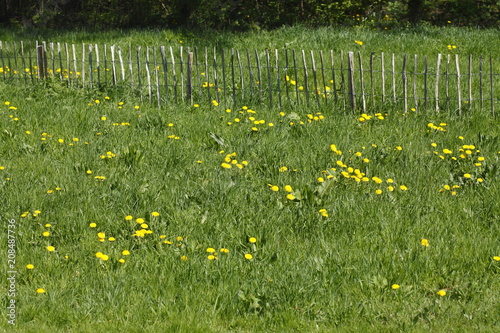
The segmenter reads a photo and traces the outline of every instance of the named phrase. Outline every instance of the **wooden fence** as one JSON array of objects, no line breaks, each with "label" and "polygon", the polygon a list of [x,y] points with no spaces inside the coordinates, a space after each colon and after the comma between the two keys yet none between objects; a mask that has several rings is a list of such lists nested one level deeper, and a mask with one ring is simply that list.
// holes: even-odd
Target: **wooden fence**
[{"label": "wooden fence", "polygon": [[500,65],[492,56],[447,54],[440,54],[432,58],[427,56],[333,51],[311,51],[287,49],[259,50],[216,49],[163,46],[138,47],[110,45],[53,43],[39,42],[0,42],[0,78],[6,81],[28,84],[54,80],[71,87],[98,89],[113,86],[126,88],[142,99],[147,99],[160,107],[165,104],[174,102],[199,103],[211,103],[215,101],[229,107],[243,103],[265,103],[272,107],[280,107],[285,104],[298,105],[330,104],[334,108],[364,111],[389,104],[396,105],[405,111],[412,109],[419,111],[427,110],[461,112],[473,106],[489,109],[493,115],[500,101],[498,84]]}]

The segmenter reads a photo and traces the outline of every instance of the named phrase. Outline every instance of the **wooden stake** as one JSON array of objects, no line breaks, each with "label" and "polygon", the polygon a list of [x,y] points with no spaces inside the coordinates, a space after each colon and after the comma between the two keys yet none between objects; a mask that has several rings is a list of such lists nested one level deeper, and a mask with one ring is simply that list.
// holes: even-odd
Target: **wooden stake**
[{"label": "wooden stake", "polygon": [[93,48],[92,44],[90,44],[88,45],[89,59],[89,87],[92,88],[93,86],[93,69],[92,54]]},{"label": "wooden stake", "polygon": [[405,54],[404,53],[403,58],[402,74],[403,90],[403,97],[404,111],[405,113],[408,112],[408,102],[407,97],[408,99],[407,86],[407,78],[406,69],[407,55]]},{"label": "wooden stake", "polygon": [[489,58],[490,72],[490,95],[491,107],[491,111],[493,118],[495,115],[494,96],[494,90],[493,69],[492,58],[491,54]]},{"label": "wooden stake", "polygon": [[366,102],[365,93],[364,76],[363,69],[361,52],[359,50],[358,52],[358,56],[360,71],[361,90],[362,104],[362,108],[364,113],[366,113]]},{"label": "wooden stake", "polygon": [[384,52],[382,52],[381,55],[381,72],[382,90],[382,103],[386,102],[385,101],[385,97],[386,93],[385,88],[385,71],[384,56]]},{"label": "wooden stake", "polygon": [[356,108],[355,90],[354,79],[354,53],[352,52],[348,52],[348,95],[351,108],[354,111]]},{"label": "wooden stake", "polygon": [[146,58],[145,67],[147,78],[148,93],[149,101],[150,103],[152,100],[152,89],[150,73],[149,64],[149,47],[146,47]]},{"label": "wooden stake", "polygon": [[392,68],[392,83],[393,97],[393,101],[395,104],[397,100],[396,91],[396,86],[395,69],[395,56],[393,52],[391,60]]},{"label": "wooden stake", "polygon": [[472,54],[469,55],[468,64],[468,100],[469,108],[471,107],[472,103]]},{"label": "wooden stake", "polygon": [[458,110],[460,116],[461,114],[461,82],[459,62],[459,57],[457,53],[455,56],[455,60],[457,76],[457,94]]},{"label": "wooden stake", "polygon": [[375,95],[373,79],[373,64],[374,52],[371,52],[370,55],[370,63],[369,61],[370,70],[369,68],[370,74],[370,80],[371,98],[371,106],[374,107],[375,107]]},{"label": "wooden stake", "polygon": [[112,71],[112,84],[115,85],[116,85],[117,81],[116,69],[115,58],[115,45],[113,45],[109,48],[111,49],[111,53]]},{"label": "wooden stake", "polygon": [[[193,69],[192,71],[193,65],[193,52],[188,52],[188,56],[187,75],[187,89],[186,87],[187,95],[188,100],[189,98],[190,104],[193,104],[192,87],[192,75]],[[214,56],[214,68],[216,62],[215,57],[215,53]],[[215,67],[214,70],[215,72]]]},{"label": "wooden stake", "polygon": [[316,98],[317,105],[319,105],[320,101],[319,100],[319,96],[320,92],[317,81],[317,74],[315,62],[314,54],[312,50],[311,49],[310,54],[311,54],[312,66],[313,77],[314,91]]},{"label": "wooden stake", "polygon": [[269,105],[272,109],[273,102],[272,95],[272,80],[270,70],[270,58],[269,51],[270,50],[266,49],[266,60],[268,77],[268,81],[269,99]]}]

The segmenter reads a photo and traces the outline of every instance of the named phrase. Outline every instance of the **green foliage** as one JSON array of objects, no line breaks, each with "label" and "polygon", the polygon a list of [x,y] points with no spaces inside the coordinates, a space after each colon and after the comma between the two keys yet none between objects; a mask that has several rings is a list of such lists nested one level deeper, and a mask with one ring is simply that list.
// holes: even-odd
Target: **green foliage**
[{"label": "green foliage", "polygon": [[500,4],[494,0],[477,1],[473,0],[380,0],[375,1],[359,0],[330,1],[318,0],[274,0],[270,1],[256,0],[194,0],[190,1],[178,0],[80,0],[73,1],[55,0],[40,0],[34,1],[21,0],[6,7],[0,17],[0,24],[7,25],[11,24],[37,28],[54,27],[61,28],[78,26],[92,29],[143,27],[195,27],[199,28],[243,30],[254,29],[271,29],[286,25],[301,24],[311,26],[329,26],[333,25],[366,26],[385,29],[397,26],[405,26],[411,23],[425,22],[436,25],[444,25],[449,24],[461,26],[496,27],[500,19]]}]

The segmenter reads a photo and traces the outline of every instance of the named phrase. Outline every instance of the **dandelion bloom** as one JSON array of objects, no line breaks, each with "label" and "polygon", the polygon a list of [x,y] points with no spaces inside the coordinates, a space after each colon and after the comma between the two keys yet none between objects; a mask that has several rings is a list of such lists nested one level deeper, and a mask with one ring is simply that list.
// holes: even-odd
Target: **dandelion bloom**
[{"label": "dandelion bloom", "polygon": [[429,247],[429,241],[426,239],[422,239],[421,241],[421,245],[427,247]]},{"label": "dandelion bloom", "polygon": [[289,185],[285,185],[284,190],[287,192],[292,192],[293,190],[291,186]]},{"label": "dandelion bloom", "polygon": [[270,189],[275,192],[279,191],[279,187],[275,185],[271,185],[273,186],[270,186]]},{"label": "dandelion bloom", "polygon": [[188,259],[188,257],[184,255],[180,257],[181,261],[187,261]]},{"label": "dandelion bloom", "polygon": [[91,228],[96,228],[97,224],[96,226],[96,223],[90,223],[89,226]]},{"label": "dandelion bloom", "polygon": [[47,246],[46,249],[50,252],[51,252],[55,251],[55,247],[53,246]]},{"label": "dandelion bloom", "polygon": [[209,260],[214,260],[217,258],[213,255],[208,255],[207,258]]},{"label": "dandelion bloom", "polygon": [[215,249],[213,248],[207,248],[206,251],[208,253],[214,253],[215,251]]},{"label": "dandelion bloom", "polygon": [[440,297],[446,296],[446,291],[444,290],[439,290],[437,293],[437,295],[442,296]]},{"label": "dandelion bloom", "polygon": [[125,259],[122,258],[117,261],[120,263],[125,263]]},{"label": "dandelion bloom", "polygon": [[250,237],[249,240],[250,243],[256,243],[257,239],[254,237]]},{"label": "dandelion bloom", "polygon": [[50,232],[46,231],[41,234],[45,237],[46,237],[50,236]]},{"label": "dandelion bloom", "polygon": [[46,292],[43,288],[39,288],[36,290],[36,294],[37,293],[41,294]]},{"label": "dandelion bloom", "polygon": [[494,255],[493,260],[498,261],[500,261],[500,256],[495,256]]},{"label": "dandelion bloom", "polygon": [[159,213],[155,211],[156,212],[152,212],[151,214],[153,217],[157,217],[161,215]]},{"label": "dandelion bloom", "polygon": [[145,222],[146,221],[142,218],[137,218],[136,221],[136,223],[141,224]]},{"label": "dandelion bloom", "polygon": [[130,255],[130,252],[127,250],[123,250],[121,254],[124,256]]},{"label": "dandelion bloom", "polygon": [[229,249],[225,248],[221,248],[220,251],[222,253],[226,253],[226,254],[230,252]]},{"label": "dandelion bloom", "polygon": [[109,259],[109,256],[105,254],[103,254],[100,258],[101,260],[106,261]]},{"label": "dandelion bloom", "polygon": [[400,188],[400,190],[405,191],[409,189],[405,186],[405,185],[401,185]]},{"label": "dandelion bloom", "polygon": [[396,290],[400,288],[400,285],[396,284],[394,284],[390,287],[394,290]]},{"label": "dandelion bloom", "polygon": [[469,173],[466,173],[462,176],[465,178],[469,178],[470,180],[471,176]]},{"label": "dandelion bloom", "polygon": [[250,260],[253,258],[252,254],[248,254],[248,253],[244,255],[245,259]]},{"label": "dandelion bloom", "polygon": [[295,200],[295,196],[293,194],[289,194],[285,197],[289,200]]},{"label": "dandelion bloom", "polygon": [[26,264],[26,269],[32,270],[33,268],[34,270],[34,265],[32,264],[28,264],[27,266]]}]

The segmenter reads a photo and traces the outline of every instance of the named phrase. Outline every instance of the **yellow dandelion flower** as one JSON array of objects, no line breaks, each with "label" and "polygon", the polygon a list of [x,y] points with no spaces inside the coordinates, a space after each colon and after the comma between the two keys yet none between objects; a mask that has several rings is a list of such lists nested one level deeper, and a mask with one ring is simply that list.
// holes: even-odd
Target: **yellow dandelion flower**
[{"label": "yellow dandelion flower", "polygon": [[250,243],[256,243],[257,239],[254,237],[250,237],[249,240]]},{"label": "yellow dandelion flower", "polygon": [[124,250],[120,253],[124,256],[126,256],[130,255],[130,252],[128,250]]},{"label": "yellow dandelion flower", "polygon": [[37,290],[36,288],[36,293],[43,294],[41,293],[46,293],[46,291],[42,288],[38,288]]},{"label": "yellow dandelion flower", "polygon": [[244,255],[245,259],[249,260],[253,259],[253,258],[252,254],[247,253],[247,254]]},{"label": "yellow dandelion flower", "polygon": [[55,247],[53,246],[47,246],[46,249],[50,252],[54,252],[55,251]]},{"label": "yellow dandelion flower", "polygon": [[93,222],[89,224],[89,227],[92,228],[96,228],[97,224],[96,226],[96,223],[93,223]]},{"label": "yellow dandelion flower", "polygon": [[180,257],[181,261],[187,261],[188,259],[188,257],[184,255]]},{"label": "yellow dandelion flower", "polygon": [[440,290],[437,292],[437,296],[438,295],[442,297],[446,296],[446,294],[447,294],[445,290]]},{"label": "yellow dandelion flower", "polygon": [[152,212],[151,214],[153,217],[157,217],[161,215],[159,213],[155,211],[156,212]]},{"label": "yellow dandelion flower", "polygon": [[34,265],[32,264],[27,264],[26,267],[26,269],[30,270],[34,269]]},{"label": "yellow dandelion flower", "polygon": [[421,240],[421,245],[427,247],[429,247],[429,242],[428,240],[424,238],[424,239]]},{"label": "yellow dandelion flower", "polygon": [[394,284],[390,287],[394,290],[396,290],[400,288],[400,285],[396,284]]},{"label": "yellow dandelion flower", "polygon": [[285,197],[289,200],[295,200],[295,196],[294,195],[290,193],[291,194],[289,194]]}]

